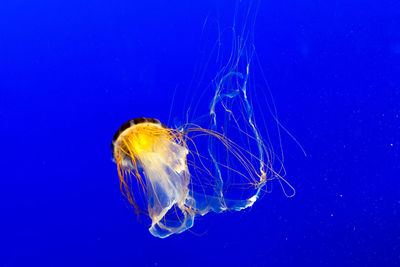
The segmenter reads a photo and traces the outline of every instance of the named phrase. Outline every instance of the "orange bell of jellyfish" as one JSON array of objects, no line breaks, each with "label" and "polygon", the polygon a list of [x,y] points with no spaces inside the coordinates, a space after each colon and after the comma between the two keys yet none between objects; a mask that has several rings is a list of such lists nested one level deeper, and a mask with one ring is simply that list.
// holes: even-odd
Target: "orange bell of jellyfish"
[{"label": "orange bell of jellyfish", "polygon": [[129,202],[134,205],[137,211],[141,210],[136,203],[132,190],[132,175],[145,193],[147,204],[147,213],[152,221],[150,232],[155,236],[163,238],[175,233],[180,233],[193,225],[194,212],[189,208],[191,200],[188,189],[189,181],[189,174],[186,161],[188,150],[185,142],[181,133],[175,130],[168,128],[157,120],[149,118],[137,118],[124,123],[115,134],[111,145],[114,158],[118,168],[118,172],[120,183],[122,193],[126,196]]}]

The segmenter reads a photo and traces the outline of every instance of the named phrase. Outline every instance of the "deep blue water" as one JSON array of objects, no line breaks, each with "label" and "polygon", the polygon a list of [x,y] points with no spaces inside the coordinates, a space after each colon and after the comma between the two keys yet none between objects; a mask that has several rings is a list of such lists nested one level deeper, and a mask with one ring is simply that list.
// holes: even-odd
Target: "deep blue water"
[{"label": "deep blue water", "polygon": [[[211,214],[197,219],[192,230],[163,239],[154,238],[120,194],[116,166],[111,160],[110,142],[114,133],[123,122],[136,117],[154,117],[166,122],[172,105],[172,117],[182,118],[188,105],[187,96],[198,95],[218,66],[202,61],[215,42],[216,24],[222,29],[232,24],[236,1],[22,1],[1,1],[0,8],[0,122],[2,151],[0,165],[0,266],[400,266],[400,4],[396,1],[261,1],[254,29],[254,43],[260,63],[274,97],[280,120],[306,150],[307,157],[289,136],[282,135],[287,180],[296,188],[296,196],[287,199],[278,187],[268,193],[248,211]],[[209,72],[196,83],[203,65]]]}]

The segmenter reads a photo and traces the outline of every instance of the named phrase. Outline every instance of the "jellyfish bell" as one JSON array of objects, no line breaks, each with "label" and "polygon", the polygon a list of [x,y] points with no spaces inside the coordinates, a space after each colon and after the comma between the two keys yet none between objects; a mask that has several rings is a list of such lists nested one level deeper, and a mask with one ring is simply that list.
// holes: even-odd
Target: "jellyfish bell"
[{"label": "jellyfish bell", "polygon": [[194,214],[189,207],[190,198],[188,194],[189,174],[186,162],[186,157],[188,151],[181,133],[178,131],[168,128],[158,120],[149,118],[137,118],[124,123],[116,132],[113,139],[112,146],[113,155],[118,168],[121,190],[131,204],[133,204],[139,213],[141,209],[136,202],[132,188],[132,175],[140,186],[146,196],[147,208],[145,212],[152,220],[150,231],[153,235],[160,237],[165,237],[173,233],[179,233],[192,226]]},{"label": "jellyfish bell", "polygon": [[[156,119],[146,118],[136,118],[123,123],[114,135],[113,140],[111,144],[111,149],[115,160],[117,155],[121,156],[122,166],[127,169],[134,169],[133,162],[140,163],[133,160],[130,154],[136,155],[140,153],[140,152],[149,151],[154,144],[156,137],[161,137],[162,129],[167,127]],[[125,153],[118,153],[120,149],[124,149]],[[129,139],[129,143],[125,142]],[[157,131],[159,134],[157,135]]]}]

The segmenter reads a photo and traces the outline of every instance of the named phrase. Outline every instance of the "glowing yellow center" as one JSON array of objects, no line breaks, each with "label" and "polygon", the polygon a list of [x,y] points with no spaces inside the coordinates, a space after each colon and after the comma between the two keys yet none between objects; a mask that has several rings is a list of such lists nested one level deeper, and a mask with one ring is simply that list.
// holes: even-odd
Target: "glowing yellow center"
[{"label": "glowing yellow center", "polygon": [[142,123],[134,127],[123,136],[124,143],[129,151],[133,152],[134,156],[144,152],[149,152],[154,149],[154,145],[167,137],[168,138],[167,130],[156,124],[150,123]]},{"label": "glowing yellow center", "polygon": [[140,152],[145,151],[149,151],[156,140],[157,138],[155,135],[146,133],[138,132],[132,142],[134,143],[132,144],[135,151]]}]

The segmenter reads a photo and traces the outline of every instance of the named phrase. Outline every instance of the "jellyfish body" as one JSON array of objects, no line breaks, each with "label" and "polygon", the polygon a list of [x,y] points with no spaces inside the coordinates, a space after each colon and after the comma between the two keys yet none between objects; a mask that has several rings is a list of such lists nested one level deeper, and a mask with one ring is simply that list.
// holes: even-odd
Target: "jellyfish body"
[{"label": "jellyfish body", "polygon": [[[178,132],[167,128],[157,120],[144,118],[140,118],[129,121],[121,126],[115,135],[112,145],[113,153],[118,169],[122,192],[138,211],[140,209],[135,202],[134,194],[131,189],[132,183],[131,178],[133,175],[145,194],[147,203],[147,210],[145,213],[152,219],[152,224],[149,230],[154,235],[160,237],[165,237],[173,233],[179,233],[192,226],[194,213],[188,207],[188,194],[189,174],[186,162],[186,156],[188,152],[181,134]],[[180,211],[175,214],[177,218],[166,217],[167,213],[172,209]]]},{"label": "jellyfish body", "polygon": [[[139,118],[125,122],[115,134],[112,144],[113,156],[117,164],[121,190],[128,200],[136,209],[138,213],[142,212],[150,217],[151,223],[149,230],[154,236],[163,238],[175,233],[180,233],[193,226],[195,215],[204,215],[210,211],[219,212],[226,210],[240,210],[253,205],[267,180],[267,174],[264,170],[265,164],[258,170],[251,161],[261,162],[256,156],[216,131],[204,129],[196,125],[188,125],[178,130],[169,128],[155,119]],[[133,188],[134,182],[145,195],[146,208],[141,207],[137,202],[135,196],[139,192],[134,192]],[[208,156],[201,149],[202,139],[211,146],[207,148]]]},{"label": "jellyfish body", "polygon": [[[227,39],[232,47],[224,53],[220,46],[214,54],[219,67],[217,74],[211,78],[212,86],[205,88],[201,94],[191,96],[194,102],[184,109],[188,123],[169,128],[156,119],[140,118],[131,120],[123,124],[114,136],[112,144],[113,155],[118,167],[118,173],[122,192],[139,213],[143,213],[149,216],[151,220],[150,232],[155,236],[163,238],[175,233],[180,233],[193,226],[195,217],[204,215],[211,211],[218,213],[228,210],[238,211],[252,206],[263,192],[269,192],[274,180],[278,182],[286,196],[292,196],[296,192],[284,178],[283,155],[281,137],[281,129],[288,133],[278,120],[274,101],[260,69],[261,77],[250,77],[253,58],[255,54],[253,42],[253,31],[256,8],[251,1],[238,1],[235,10],[248,10],[238,17],[239,12],[235,12],[234,24],[230,31],[218,32],[218,44],[223,40],[226,32],[231,37]],[[143,205],[138,204],[140,196],[144,196],[145,201]],[[264,88],[258,88],[258,83],[264,84]],[[140,188],[135,191],[135,184]],[[211,62],[210,58],[205,62]]]}]

